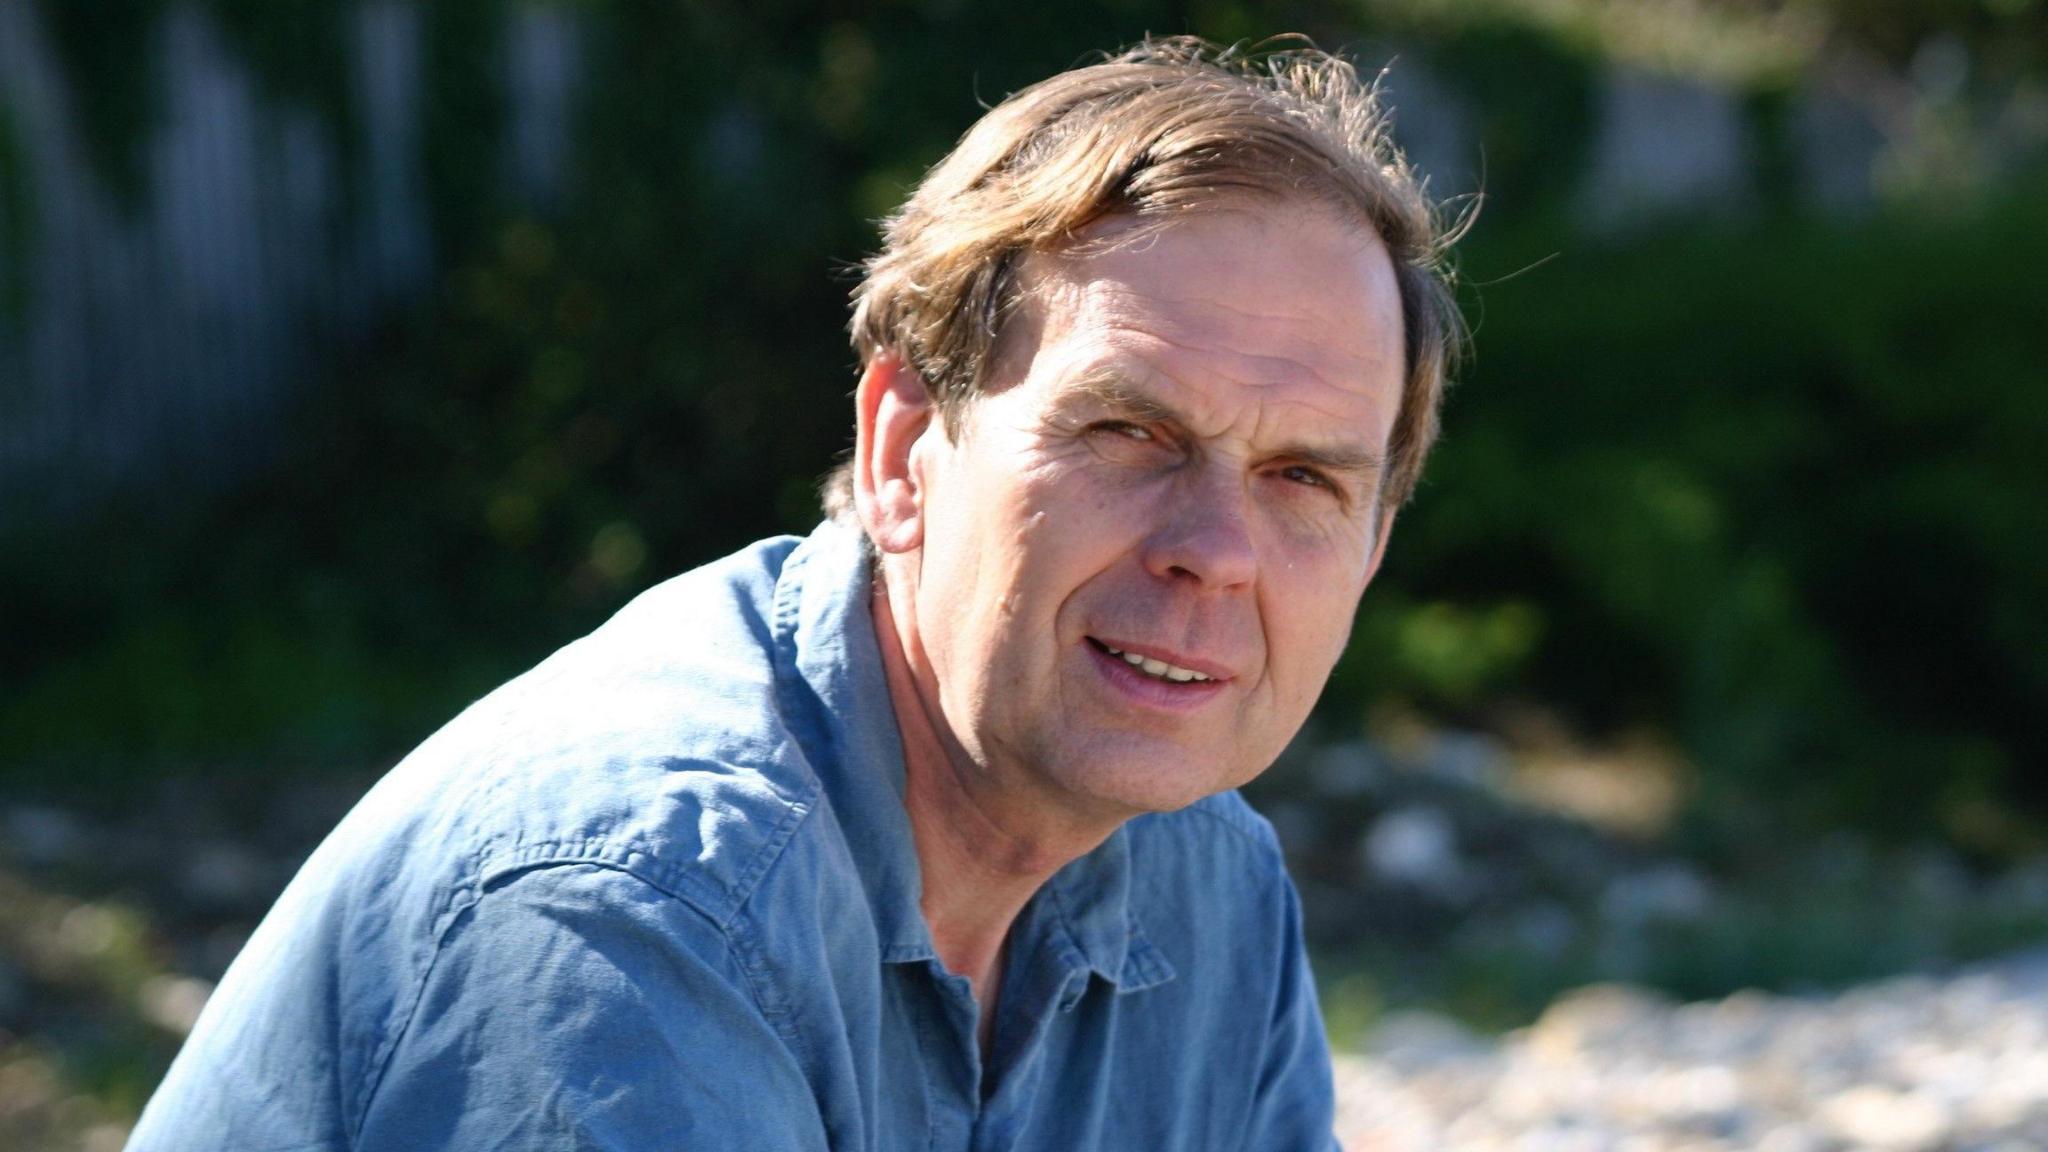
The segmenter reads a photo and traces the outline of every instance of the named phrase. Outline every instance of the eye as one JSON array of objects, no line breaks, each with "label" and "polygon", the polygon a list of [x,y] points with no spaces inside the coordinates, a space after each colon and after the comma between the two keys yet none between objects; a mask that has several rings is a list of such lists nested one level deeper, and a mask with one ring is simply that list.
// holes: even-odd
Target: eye
[{"label": "eye", "polygon": [[1092,426],[1089,431],[1122,437],[1134,441],[1144,442],[1156,439],[1151,431],[1137,424],[1127,421],[1103,421]]},{"label": "eye", "polygon": [[1185,450],[1172,428],[1125,419],[1103,419],[1084,425],[1083,441],[1097,458],[1121,467],[1148,470],[1169,466],[1185,458]]},{"label": "eye", "polygon": [[1282,464],[1272,469],[1268,474],[1286,485],[1288,491],[1301,493],[1300,499],[1319,503],[1326,500],[1334,501],[1336,506],[1348,509],[1353,508],[1358,497],[1356,490],[1338,477],[1319,467],[1305,464]]},{"label": "eye", "polygon": [[1280,475],[1291,482],[1313,487],[1318,487],[1335,491],[1336,487],[1327,476],[1313,468],[1301,465],[1294,465],[1281,468]]}]

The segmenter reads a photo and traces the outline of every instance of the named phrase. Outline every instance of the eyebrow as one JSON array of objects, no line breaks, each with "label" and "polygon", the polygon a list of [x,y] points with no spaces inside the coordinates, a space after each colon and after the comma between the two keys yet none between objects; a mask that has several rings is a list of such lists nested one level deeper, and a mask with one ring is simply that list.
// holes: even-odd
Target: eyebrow
[{"label": "eyebrow", "polygon": [[[1111,366],[1099,366],[1084,373],[1072,381],[1070,395],[1078,399],[1088,399],[1138,422],[1170,424],[1186,428],[1189,422],[1176,409],[1131,380],[1129,376]],[[1281,446],[1274,455],[1355,479],[1364,487],[1371,490],[1384,469],[1383,455],[1353,446],[1299,442]]]}]

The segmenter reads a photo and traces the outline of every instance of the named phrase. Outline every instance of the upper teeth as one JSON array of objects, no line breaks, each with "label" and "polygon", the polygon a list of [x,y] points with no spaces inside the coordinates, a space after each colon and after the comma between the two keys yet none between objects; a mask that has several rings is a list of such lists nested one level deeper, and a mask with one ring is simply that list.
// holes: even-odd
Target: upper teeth
[{"label": "upper teeth", "polygon": [[1104,644],[1107,651],[1148,674],[1176,682],[1203,681],[1211,680],[1209,676],[1155,659],[1116,649]]}]

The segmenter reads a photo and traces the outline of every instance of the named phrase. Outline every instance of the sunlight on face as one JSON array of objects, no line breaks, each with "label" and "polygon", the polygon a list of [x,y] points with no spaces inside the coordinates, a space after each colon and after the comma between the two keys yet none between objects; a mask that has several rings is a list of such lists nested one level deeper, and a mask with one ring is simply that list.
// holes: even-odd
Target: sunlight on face
[{"label": "sunlight on face", "polygon": [[1206,213],[1095,255],[1031,256],[1020,271],[1024,299],[1008,333],[995,387],[965,412],[955,441],[934,426],[912,450],[925,492],[914,611],[924,694],[937,700],[952,741],[976,767],[1041,800],[1108,817],[1175,808],[1249,779],[1268,765],[1304,720],[1344,645],[1360,595],[1376,567],[1387,527],[1378,504],[1382,462],[1400,399],[1404,361],[1400,304],[1391,262],[1378,241],[1317,211],[1247,209]]}]

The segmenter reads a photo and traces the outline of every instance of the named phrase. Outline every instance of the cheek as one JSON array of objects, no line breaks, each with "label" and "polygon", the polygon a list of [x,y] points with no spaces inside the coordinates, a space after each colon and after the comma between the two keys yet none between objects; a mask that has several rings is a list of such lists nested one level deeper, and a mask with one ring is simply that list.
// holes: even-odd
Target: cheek
[{"label": "cheek", "polygon": [[977,488],[974,499],[956,506],[949,575],[943,595],[951,602],[940,607],[957,635],[973,635],[991,652],[1041,640],[1088,567],[1084,553],[1097,534],[1087,526],[1088,517],[1076,510],[1071,486],[1027,472],[1002,478],[1007,482]]},{"label": "cheek", "polygon": [[1093,481],[1084,469],[1029,475],[1019,489],[1018,517],[1009,539],[1034,567],[1061,570],[1090,563],[1088,558],[1112,554],[1127,547],[1146,518],[1147,496],[1141,491],[1116,491]]},{"label": "cheek", "polygon": [[1348,641],[1359,597],[1333,577],[1323,580],[1306,579],[1292,582],[1292,590],[1276,588],[1267,601],[1267,636],[1276,670],[1285,676],[1285,690],[1291,695],[1317,696]]}]

